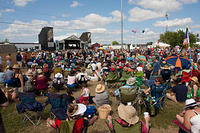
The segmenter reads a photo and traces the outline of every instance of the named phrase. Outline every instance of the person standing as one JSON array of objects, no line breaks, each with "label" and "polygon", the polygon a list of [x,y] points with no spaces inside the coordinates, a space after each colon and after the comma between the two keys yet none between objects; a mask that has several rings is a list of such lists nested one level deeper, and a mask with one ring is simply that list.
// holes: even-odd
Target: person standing
[{"label": "person standing", "polygon": [[0,66],[2,63],[2,59],[0,55]]},{"label": "person standing", "polygon": [[11,67],[12,63],[11,65],[11,54],[9,53],[6,57],[6,65]]},{"label": "person standing", "polygon": [[16,56],[16,60],[17,62],[20,66],[21,68],[22,66],[22,56],[19,51]]}]

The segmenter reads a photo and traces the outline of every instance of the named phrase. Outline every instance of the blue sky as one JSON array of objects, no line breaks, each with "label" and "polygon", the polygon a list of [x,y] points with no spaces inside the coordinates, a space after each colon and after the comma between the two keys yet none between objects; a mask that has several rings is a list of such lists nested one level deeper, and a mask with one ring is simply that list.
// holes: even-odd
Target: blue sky
[{"label": "blue sky", "polygon": [[[7,38],[12,42],[38,42],[38,35],[42,27],[47,26],[54,26],[54,40],[61,40],[73,34],[80,36],[82,32],[88,31],[92,32],[92,43],[97,42],[103,44],[108,44],[115,40],[120,42],[120,20],[121,0],[0,0],[0,40]],[[199,14],[200,10],[200,2],[197,0],[123,0],[124,16],[124,43],[145,43],[151,41],[155,42],[159,39],[159,35],[165,31],[168,24],[168,31],[175,31],[179,29],[185,30],[186,25],[190,26],[190,31],[196,34],[200,32],[200,18]],[[169,18],[167,21],[164,14],[169,13]],[[137,30],[137,32],[133,34],[132,30]],[[145,30],[144,34],[141,30]]]}]

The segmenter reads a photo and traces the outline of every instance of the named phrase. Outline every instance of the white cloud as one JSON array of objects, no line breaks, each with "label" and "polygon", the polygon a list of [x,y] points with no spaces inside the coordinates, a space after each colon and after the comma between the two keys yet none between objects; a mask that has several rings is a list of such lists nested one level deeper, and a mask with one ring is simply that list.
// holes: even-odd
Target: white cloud
[{"label": "white cloud", "polygon": [[104,17],[97,14],[92,14],[94,13],[90,14],[86,16],[83,18],[78,19],[76,20],[72,20],[72,28],[75,29],[90,29],[100,27],[106,26],[107,24],[111,23],[113,19],[111,18],[113,17]]},{"label": "white cloud", "polygon": [[63,27],[63,28],[69,25],[71,23],[68,21],[61,21],[57,20],[59,21],[51,21],[51,25],[54,27]]},{"label": "white cloud", "polygon": [[179,0],[185,4],[189,4],[196,3],[199,1],[197,0]]},{"label": "white cloud", "polygon": [[200,25],[195,25],[191,26],[191,28],[195,29],[200,28]]},{"label": "white cloud", "polygon": [[[119,10],[115,10],[111,12],[111,14],[113,17],[112,21],[115,22],[119,22],[121,19],[121,12]],[[123,17],[124,21],[126,18],[126,16],[124,14]]]},{"label": "white cloud", "polygon": [[168,26],[169,27],[184,26],[189,24],[193,22],[191,18],[186,18],[182,19],[177,19],[165,21],[158,21],[154,24],[152,24],[156,27],[164,27]]},{"label": "white cloud", "polygon": [[0,10],[0,16],[4,13],[14,12],[16,10],[12,9],[7,9],[9,8],[2,10]]},{"label": "white cloud", "polygon": [[34,0],[13,0],[14,4],[17,6],[22,6],[22,7],[27,5],[29,3],[27,2],[32,2]]},{"label": "white cloud", "polygon": [[71,5],[69,6],[72,8],[82,5],[77,1],[73,1]]},{"label": "white cloud", "polygon": [[133,22],[137,22],[147,20],[153,19],[157,18],[164,17],[163,13],[159,12],[156,12],[151,10],[147,10],[136,7],[134,8],[129,11],[130,17],[129,16],[129,21]]},{"label": "white cloud", "polygon": [[94,29],[88,29],[90,30],[87,30],[93,34],[94,33],[104,33],[108,30],[104,28],[96,28]]},{"label": "white cloud", "polygon": [[133,0],[128,0],[128,4],[135,4],[135,1]]},{"label": "white cloud", "polygon": [[136,0],[135,4],[140,6],[146,9],[151,9],[164,12],[170,11],[174,11],[179,10],[182,8],[182,3],[177,0]]}]

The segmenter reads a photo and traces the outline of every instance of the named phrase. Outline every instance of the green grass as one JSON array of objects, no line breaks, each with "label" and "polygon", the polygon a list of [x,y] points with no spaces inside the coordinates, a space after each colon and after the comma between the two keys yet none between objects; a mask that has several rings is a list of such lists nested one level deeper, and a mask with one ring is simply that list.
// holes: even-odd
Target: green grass
[{"label": "green grass", "polygon": [[[23,115],[19,114],[18,113],[16,109],[16,103],[10,103],[8,108],[4,109],[1,110],[3,118],[4,123],[7,133],[40,133],[44,132],[45,133],[49,133],[53,130],[48,127],[46,127],[46,120],[49,116],[50,105],[49,105],[45,108],[41,122],[40,126],[34,127],[30,122],[22,123],[22,121]],[[152,129],[168,129],[172,127],[176,127],[172,122],[175,118],[176,114],[182,111],[184,104],[176,103],[173,102],[167,99],[166,100],[164,110],[159,112],[159,113],[156,117],[152,117],[151,119]],[[89,128],[88,132],[91,133],[96,132],[101,133],[108,132],[108,129],[105,124],[104,120],[98,120],[93,126]],[[118,117],[117,108],[117,103],[115,98],[111,96],[110,99],[112,102],[112,109],[113,113],[112,114],[113,118],[117,118]],[[94,95],[94,89],[97,83],[94,83],[89,85],[89,87],[91,91],[91,95]],[[42,97],[40,97],[36,99],[41,102],[44,102],[46,98]],[[79,96],[81,92],[79,91],[74,93],[74,96],[77,97]],[[141,114],[140,117],[143,121],[143,114]]]}]

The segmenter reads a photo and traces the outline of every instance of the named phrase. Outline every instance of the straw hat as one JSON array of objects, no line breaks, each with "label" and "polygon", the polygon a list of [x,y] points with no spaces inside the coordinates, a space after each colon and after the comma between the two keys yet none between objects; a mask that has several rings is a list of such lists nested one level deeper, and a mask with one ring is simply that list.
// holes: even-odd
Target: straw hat
[{"label": "straw hat", "polygon": [[126,84],[130,85],[134,85],[136,81],[136,78],[129,78],[126,82]]},{"label": "straw hat", "polygon": [[169,69],[171,68],[167,65],[164,65],[163,69]]},{"label": "straw hat", "polygon": [[20,69],[20,68],[19,64],[15,64],[13,67],[13,69]]},{"label": "straw hat", "polygon": [[135,108],[132,106],[127,105],[125,106],[124,104],[120,104],[118,108],[118,113],[120,118],[124,120],[130,124],[134,124],[133,125],[137,123],[139,121],[139,117],[137,115]]},{"label": "straw hat", "polygon": [[96,94],[97,93],[100,93],[105,91],[105,85],[99,84],[98,84],[95,89]]},{"label": "straw hat", "polygon": [[198,105],[194,99],[188,99],[185,101],[185,105],[184,109],[185,109],[189,107],[191,107],[198,106]]},{"label": "straw hat", "polygon": [[29,69],[26,74],[28,76],[32,76],[33,74],[32,70]]},{"label": "straw hat", "polygon": [[109,104],[105,104],[103,105],[98,108],[99,118],[102,119],[106,119],[109,114],[110,114],[111,110],[112,110],[110,105]]},{"label": "straw hat", "polygon": [[39,74],[43,73],[42,69],[38,69],[37,72]]},{"label": "straw hat", "polygon": [[190,79],[196,83],[200,83],[198,81],[198,78],[195,76]]}]

